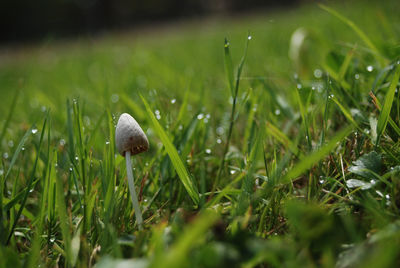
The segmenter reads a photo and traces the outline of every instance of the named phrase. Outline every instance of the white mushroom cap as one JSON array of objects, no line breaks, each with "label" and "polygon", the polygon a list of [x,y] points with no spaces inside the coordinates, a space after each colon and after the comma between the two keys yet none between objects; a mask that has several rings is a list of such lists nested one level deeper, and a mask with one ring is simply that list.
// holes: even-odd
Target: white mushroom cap
[{"label": "white mushroom cap", "polygon": [[115,134],[115,140],[117,149],[121,155],[125,157],[125,152],[130,151],[132,155],[138,154],[142,152],[147,151],[149,147],[149,143],[147,138],[145,134],[140,126],[134,118],[130,115],[124,112],[120,117],[117,124]]}]

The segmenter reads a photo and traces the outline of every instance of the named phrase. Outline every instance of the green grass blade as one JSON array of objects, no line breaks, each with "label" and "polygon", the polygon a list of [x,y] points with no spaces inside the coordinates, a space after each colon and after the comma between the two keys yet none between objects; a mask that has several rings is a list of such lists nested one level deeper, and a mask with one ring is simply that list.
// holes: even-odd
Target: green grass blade
[{"label": "green grass blade", "polygon": [[346,55],[346,56],[340,68],[338,75],[339,82],[342,83],[342,81],[344,78],[354,54],[354,49],[351,49]]},{"label": "green grass blade", "polygon": [[283,178],[281,182],[284,183],[288,183],[293,180],[309,169],[319,161],[333,150],[337,145],[337,143],[341,141],[350,134],[353,130],[353,126],[349,126],[342,130],[325,145],[318,150],[307,156],[306,156],[289,171]]},{"label": "green grass blade", "polygon": [[69,219],[67,215],[67,210],[64,197],[64,191],[62,179],[58,177],[57,179],[56,177],[56,206],[59,217],[62,236],[64,243],[64,251],[66,255],[66,259],[68,263],[72,263],[71,241],[71,236],[69,226]]},{"label": "green grass blade", "polygon": [[4,181],[7,179],[12,169],[12,168],[15,164],[16,160],[24,145],[26,141],[30,135],[33,127],[30,127],[25,133],[17,147],[14,153],[11,161],[7,172],[5,176]]},{"label": "green grass blade", "polygon": [[390,116],[390,113],[392,106],[397,85],[398,82],[400,77],[400,64],[398,64],[393,76],[391,84],[385,98],[385,100],[383,105],[382,110],[378,119],[377,132],[377,140],[376,144],[378,144],[381,136],[385,130]]},{"label": "green grass blade", "polygon": [[28,185],[27,185],[23,200],[22,201],[20,207],[18,211],[8,237],[6,244],[8,244],[14,232],[14,230],[16,226],[24,208],[31,188],[34,180],[34,176],[37,166],[40,155],[41,147],[43,140],[44,134],[46,129],[46,125],[48,118],[49,114],[47,112],[47,114],[44,121],[40,138],[38,148],[38,152],[37,152],[33,168],[29,178]]},{"label": "green grass blade", "polygon": [[362,132],[364,131],[359,127],[359,126],[355,120],[353,118],[350,111],[340,103],[340,102],[335,96],[331,97],[331,98],[339,108],[345,117],[358,129]]},{"label": "green grass blade", "polygon": [[167,133],[164,130],[155,117],[149,105],[142,95],[140,96],[146,108],[149,118],[150,118],[156,132],[163,143],[167,152],[176,171],[181,181],[189,195],[195,204],[198,205],[200,199],[198,191],[196,186],[194,182],[191,178],[187,170],[178,154],[176,149],[168,137]]},{"label": "green grass blade", "polygon": [[224,50],[224,58],[225,70],[227,77],[229,88],[231,92],[231,96],[234,97],[234,87],[233,82],[234,84],[234,78],[233,73],[234,75],[232,59],[230,53],[229,47],[229,43],[227,39],[225,37]]},{"label": "green grass blade", "polygon": [[382,55],[375,45],[372,42],[362,30],[352,21],[338,13],[337,11],[325,5],[321,4],[319,4],[320,7],[332,15],[336,17],[349,26],[352,30],[356,32],[356,33],[365,43],[371,50],[379,59],[381,64],[383,65],[384,63],[384,59]]}]

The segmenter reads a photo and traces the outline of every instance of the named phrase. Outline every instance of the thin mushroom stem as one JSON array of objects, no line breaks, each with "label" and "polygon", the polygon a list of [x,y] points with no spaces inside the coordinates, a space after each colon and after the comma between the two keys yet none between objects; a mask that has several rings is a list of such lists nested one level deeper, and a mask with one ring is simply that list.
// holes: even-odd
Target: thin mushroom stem
[{"label": "thin mushroom stem", "polygon": [[131,158],[131,153],[130,151],[126,151],[125,156],[126,160],[126,164],[128,180],[129,188],[132,200],[134,210],[135,210],[136,221],[137,221],[139,228],[139,230],[142,230],[143,220],[138,200],[136,193],[134,184],[134,180],[132,171]]}]

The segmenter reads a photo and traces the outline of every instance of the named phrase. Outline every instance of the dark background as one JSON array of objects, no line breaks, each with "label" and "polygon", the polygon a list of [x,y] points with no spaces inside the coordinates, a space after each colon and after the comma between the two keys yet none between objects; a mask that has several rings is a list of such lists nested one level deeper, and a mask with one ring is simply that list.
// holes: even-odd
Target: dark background
[{"label": "dark background", "polygon": [[138,25],[197,16],[204,16],[212,14],[233,14],[244,11],[264,9],[266,10],[280,6],[294,5],[298,0],[225,0],[103,0],[0,0],[0,43],[40,39],[49,36],[54,37],[93,33],[103,30],[109,30],[120,28],[134,27]]}]

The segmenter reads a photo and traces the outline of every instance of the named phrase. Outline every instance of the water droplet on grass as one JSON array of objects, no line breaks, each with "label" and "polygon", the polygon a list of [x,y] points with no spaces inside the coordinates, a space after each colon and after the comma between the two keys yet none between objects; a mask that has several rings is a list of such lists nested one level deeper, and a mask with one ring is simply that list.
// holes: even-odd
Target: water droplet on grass
[{"label": "water droplet on grass", "polygon": [[31,130],[32,134],[36,134],[38,131],[38,129],[34,128]]},{"label": "water droplet on grass", "polygon": [[110,143],[110,141],[106,141],[106,143],[104,144],[109,145]]},{"label": "water droplet on grass", "polygon": [[275,115],[280,115],[281,111],[278,109],[275,110]]},{"label": "water droplet on grass", "polygon": [[221,126],[217,128],[216,131],[218,135],[222,135],[224,132],[225,131],[223,127]]},{"label": "water droplet on grass", "polygon": [[211,149],[207,148],[206,150],[205,148],[205,152],[208,154],[211,154]]},{"label": "water droplet on grass", "polygon": [[117,94],[112,94],[111,96],[111,100],[113,103],[117,103],[119,100],[119,95]]},{"label": "water droplet on grass", "polygon": [[9,148],[10,147],[13,147],[14,145],[14,143],[11,139],[8,143]]},{"label": "water droplet on grass", "polygon": [[355,80],[356,78],[357,80],[361,77],[360,76],[359,74],[355,74],[354,78],[355,76]]},{"label": "water droplet on grass", "polygon": [[248,40],[251,40],[252,38],[252,36],[250,34],[248,37]]},{"label": "water droplet on grass", "polygon": [[4,159],[7,159],[9,157],[8,153],[4,153],[3,156]]},{"label": "water droplet on grass", "polygon": [[171,100],[171,104],[172,104],[176,103],[176,99],[175,98]]},{"label": "water droplet on grass", "polygon": [[317,78],[321,78],[323,73],[322,70],[318,69],[315,69],[313,74],[315,74],[313,75]]},{"label": "water droplet on grass", "polygon": [[65,145],[66,141],[63,139],[62,138],[59,142],[60,145],[63,146]]},{"label": "water droplet on grass", "polygon": [[297,85],[297,89],[301,89],[302,87],[302,86],[299,82]]},{"label": "water droplet on grass", "polygon": [[374,68],[373,67],[372,65],[368,65],[370,66],[366,66],[368,67],[366,68],[368,72],[372,72]]},{"label": "water droplet on grass", "polygon": [[218,145],[219,144],[223,143],[222,142],[222,141],[219,137],[217,140]]},{"label": "water droplet on grass", "polygon": [[236,173],[236,170],[232,170],[234,169],[230,170],[230,174],[232,174],[232,175]]},{"label": "water droplet on grass", "polygon": [[204,114],[200,113],[197,117],[198,120],[202,120],[204,118]]},{"label": "water droplet on grass", "polygon": [[2,168],[0,171],[0,175],[1,177],[4,173],[4,170]]}]

